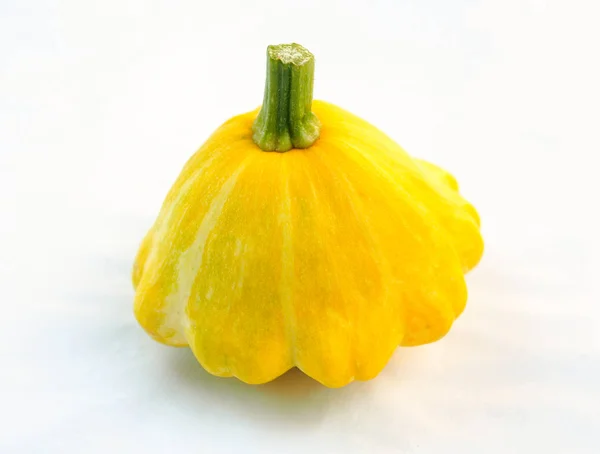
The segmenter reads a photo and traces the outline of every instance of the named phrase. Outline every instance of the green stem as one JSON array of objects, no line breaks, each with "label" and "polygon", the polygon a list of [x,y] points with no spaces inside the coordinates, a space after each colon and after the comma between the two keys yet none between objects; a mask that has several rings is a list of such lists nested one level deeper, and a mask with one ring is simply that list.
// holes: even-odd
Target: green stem
[{"label": "green stem", "polygon": [[267,72],[263,104],[261,109],[253,125],[253,140],[262,150],[284,152],[294,148],[308,148],[318,139],[320,132],[320,122],[311,110],[314,74],[314,57],[308,50],[297,44],[285,44],[267,47]]}]

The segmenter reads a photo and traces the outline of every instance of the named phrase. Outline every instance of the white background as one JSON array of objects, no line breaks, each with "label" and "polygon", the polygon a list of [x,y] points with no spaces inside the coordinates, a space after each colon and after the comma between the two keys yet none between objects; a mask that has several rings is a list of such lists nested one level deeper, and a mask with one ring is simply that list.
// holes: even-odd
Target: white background
[{"label": "white background", "polygon": [[[600,400],[599,187],[600,125],[599,4],[595,0],[304,1],[37,1],[1,0],[0,9],[0,453],[269,453],[590,453],[600,453]],[[137,246],[184,162],[223,120],[254,108],[262,101],[266,45],[294,41],[307,46],[317,57],[315,97],[337,103],[380,127],[412,154],[437,162],[456,174],[465,195],[480,211],[486,245],[484,260],[469,277],[470,300],[466,311],[446,338],[431,346],[398,350],[378,379],[337,390],[327,389],[295,371],[268,385],[255,387],[205,374],[188,350],[163,347],[150,339],[133,320],[130,270]]]}]

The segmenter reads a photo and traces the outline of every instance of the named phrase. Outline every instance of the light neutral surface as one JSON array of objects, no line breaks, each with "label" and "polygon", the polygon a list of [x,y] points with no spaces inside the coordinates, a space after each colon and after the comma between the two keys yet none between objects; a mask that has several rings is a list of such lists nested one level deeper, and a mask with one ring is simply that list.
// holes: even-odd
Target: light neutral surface
[{"label": "light neutral surface", "polygon": [[[70,1],[54,2],[3,0],[0,5],[0,453],[307,453],[600,453],[600,331],[598,185],[600,105],[597,19],[600,11],[596,1],[313,1]],[[317,57],[315,97],[335,102],[378,125],[411,153],[444,165],[458,177],[464,193],[480,210],[487,249],[481,266],[469,276],[470,300],[466,311],[446,338],[431,346],[398,350],[378,379],[339,390],[326,389],[295,371],[266,386],[251,387],[231,379],[216,379],[201,370],[188,350],[164,348],[146,336],[133,320],[130,270],[137,245],[186,159],[224,119],[259,105],[262,97],[266,44],[299,41]]]}]

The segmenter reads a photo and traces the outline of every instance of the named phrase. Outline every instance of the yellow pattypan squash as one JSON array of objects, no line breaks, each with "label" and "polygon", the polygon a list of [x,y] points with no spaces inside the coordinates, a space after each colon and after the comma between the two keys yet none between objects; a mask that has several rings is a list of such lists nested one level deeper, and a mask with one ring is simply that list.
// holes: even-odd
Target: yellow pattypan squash
[{"label": "yellow pattypan squash", "polygon": [[269,46],[265,93],[262,108],[234,117],[223,124],[188,161],[166,198],[157,219],[142,242],[134,265],[135,315],[142,327],[157,341],[173,346],[189,346],[202,366],[212,374],[224,377],[234,376],[249,384],[265,383],[296,367],[328,387],[340,387],[354,380],[370,380],[382,370],[397,346],[417,346],[443,338],[466,305],[467,293],[464,276],[481,258],[483,247],[477,211],[459,195],[457,183],[449,173],[432,164],[409,156],[399,145],[369,123],[332,104],[312,100],[314,61],[312,54],[298,44]]}]

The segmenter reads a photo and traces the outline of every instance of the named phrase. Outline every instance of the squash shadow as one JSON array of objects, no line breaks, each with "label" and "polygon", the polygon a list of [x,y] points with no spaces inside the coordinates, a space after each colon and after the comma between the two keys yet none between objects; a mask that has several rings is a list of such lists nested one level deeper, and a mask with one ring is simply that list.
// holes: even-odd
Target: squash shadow
[{"label": "squash shadow", "polygon": [[189,400],[190,404],[196,403],[200,409],[206,407],[207,399],[222,412],[233,412],[253,420],[260,419],[284,421],[296,425],[318,425],[321,419],[327,413],[328,408],[350,391],[354,383],[341,390],[330,389],[309,377],[295,367],[273,381],[262,385],[249,385],[233,377],[229,378],[216,377],[205,371],[198,362],[189,348],[170,349],[164,358],[166,364],[160,367],[169,367],[173,374],[171,378],[179,393]]},{"label": "squash shadow", "polygon": [[[137,364],[130,368],[125,367],[119,371],[134,392],[148,401],[157,411],[183,413],[192,425],[206,426],[206,421],[215,418],[231,421],[246,421],[269,428],[274,420],[279,428],[316,429],[335,416],[354,428],[368,420],[356,414],[355,408],[386,408],[382,402],[393,399],[403,404],[388,415],[399,421],[405,420],[418,427],[432,426],[441,433],[451,431],[442,412],[454,405],[453,396],[463,396],[464,383],[477,375],[482,384],[502,388],[512,375],[511,366],[531,336],[532,321],[528,309],[516,313],[513,305],[505,303],[512,296],[506,288],[508,282],[515,288],[540,285],[534,279],[522,279],[491,259],[469,277],[469,307],[443,342],[416,348],[398,348],[380,375],[374,380],[367,382],[355,382],[341,389],[330,389],[294,368],[272,382],[262,385],[248,385],[235,378],[222,378],[211,375],[202,368],[189,348],[174,348],[163,346],[151,340],[133,319],[131,306],[133,293],[129,282],[130,262],[121,256],[97,261],[99,269],[94,270],[114,285],[111,292],[118,292],[118,296],[108,298],[114,306],[106,323],[120,341],[109,345],[112,355],[125,355]],[[498,405],[492,392],[477,391],[494,405]],[[513,342],[507,341],[505,329],[497,328],[511,325]],[[126,320],[115,334],[114,319]],[[500,372],[487,372],[483,369],[493,370],[499,363],[502,367]],[[439,411],[441,397],[446,403]],[[528,376],[518,375],[520,381]]]}]

